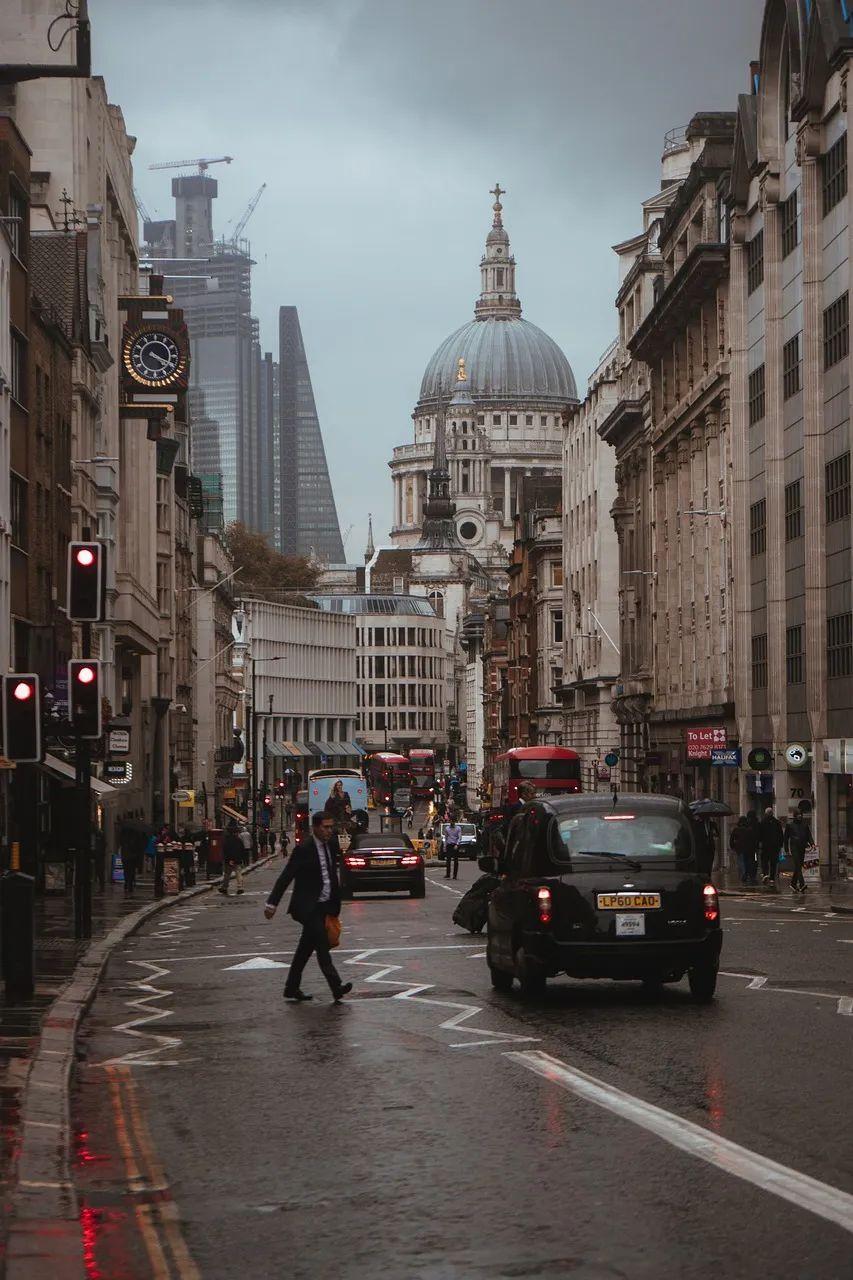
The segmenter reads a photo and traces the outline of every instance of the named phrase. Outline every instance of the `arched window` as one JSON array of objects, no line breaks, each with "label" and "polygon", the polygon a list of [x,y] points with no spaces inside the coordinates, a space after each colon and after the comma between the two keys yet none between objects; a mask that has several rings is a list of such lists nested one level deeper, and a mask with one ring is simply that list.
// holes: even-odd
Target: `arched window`
[{"label": "arched window", "polygon": [[435,613],[438,618],[444,618],[444,598],[442,592],[432,592],[428,594],[428,599],[432,605]]}]

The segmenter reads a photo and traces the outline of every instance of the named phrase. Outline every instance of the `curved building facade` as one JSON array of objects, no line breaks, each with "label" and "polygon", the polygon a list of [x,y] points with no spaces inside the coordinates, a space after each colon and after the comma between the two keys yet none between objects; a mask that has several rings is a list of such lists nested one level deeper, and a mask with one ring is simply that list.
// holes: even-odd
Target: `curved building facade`
[{"label": "curved building facade", "polygon": [[458,540],[489,569],[505,567],[512,547],[514,514],[520,506],[524,477],[559,474],[561,465],[562,413],[579,401],[571,365],[557,343],[539,328],[523,318],[515,284],[516,265],[503,221],[499,186],[494,190],[493,221],[480,265],[481,291],[473,319],[445,338],[428,362],[413,415],[414,442],[394,450],[391,466],[394,489],[393,542],[400,547],[416,547],[421,536],[437,423],[444,418],[447,460]]}]

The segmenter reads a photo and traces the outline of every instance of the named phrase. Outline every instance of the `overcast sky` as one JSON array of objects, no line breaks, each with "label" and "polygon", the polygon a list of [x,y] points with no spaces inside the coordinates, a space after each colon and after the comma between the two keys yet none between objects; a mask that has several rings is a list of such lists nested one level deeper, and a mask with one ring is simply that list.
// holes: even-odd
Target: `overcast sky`
[{"label": "overcast sky", "polygon": [[254,256],[253,303],[265,348],[277,353],[277,310],[284,303],[298,306],[341,522],[349,560],[361,559],[370,509],[379,541],[390,525],[391,488],[387,465],[393,446],[412,440],[411,416],[426,362],[445,336],[472,317],[495,180],[505,187],[504,219],[518,263],[517,282],[524,315],[551,334],[566,352],[581,388],[613,336],[616,262],[610,246],[640,230],[639,202],[657,189],[663,135],[699,110],[734,109],[737,94],[748,89],[748,61],[757,54],[764,0],[426,0],[145,0],[90,0],[95,66],[138,141],[134,159],[137,189],[153,217],[173,216],[169,173],[149,173],[152,161],[232,155],[235,163],[210,170],[220,181],[217,232],[236,220],[263,181],[268,186],[247,230]]}]

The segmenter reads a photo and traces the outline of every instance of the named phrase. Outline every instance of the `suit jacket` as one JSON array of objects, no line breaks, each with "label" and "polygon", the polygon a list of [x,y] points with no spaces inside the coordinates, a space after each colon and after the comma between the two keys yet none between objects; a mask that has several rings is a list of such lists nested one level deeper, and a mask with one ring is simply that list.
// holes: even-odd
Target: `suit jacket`
[{"label": "suit jacket", "polygon": [[[277,879],[266,904],[276,908],[291,882],[294,886],[288,911],[298,923],[304,923],[317,907],[323,888],[323,880],[320,862],[320,855],[314,838],[310,837],[307,841],[295,847],[293,853]],[[340,854],[340,848],[337,836],[333,835],[328,843],[331,896],[327,903],[322,904],[328,915],[340,915],[341,903],[337,865]]]}]

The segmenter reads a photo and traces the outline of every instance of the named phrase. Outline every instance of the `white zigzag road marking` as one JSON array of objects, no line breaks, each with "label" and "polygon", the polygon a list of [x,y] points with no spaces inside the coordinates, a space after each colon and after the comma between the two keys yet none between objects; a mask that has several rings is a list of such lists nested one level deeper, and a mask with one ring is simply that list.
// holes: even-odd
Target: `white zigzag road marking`
[{"label": "white zigzag road marking", "polygon": [[203,908],[191,909],[185,908],[171,913],[168,919],[163,920],[156,931],[152,931],[150,937],[165,938],[190,930],[194,917],[198,915]]},{"label": "white zigzag road marking", "polygon": [[179,1066],[179,1061],[159,1059],[159,1055],[165,1051],[175,1049],[183,1043],[182,1038],[160,1034],[150,1030],[138,1029],[171,1015],[174,1011],[167,1007],[152,1008],[151,1002],[171,996],[173,992],[153,985],[153,980],[163,977],[171,971],[151,962],[133,960],[131,964],[149,970],[147,976],[131,985],[145,993],[141,998],[126,1002],[128,1007],[144,1011],[144,1016],[136,1017],[114,1027],[114,1030],[138,1039],[149,1039],[155,1042],[151,1047],[106,1060],[95,1065],[104,1066],[124,1065],[129,1066]]},{"label": "white zigzag road marking", "polygon": [[[394,964],[380,967],[378,971],[365,979],[365,984],[402,986],[406,989],[389,996],[388,999],[405,1000],[444,1009],[452,1009],[457,1011],[438,1025],[440,1030],[450,1030],[481,1037],[477,1040],[451,1043],[449,1048],[464,1048],[486,1045],[539,1041],[539,1037],[490,1030],[480,1027],[461,1025],[483,1012],[481,1006],[425,997],[422,993],[436,988],[434,983],[412,984],[386,976],[402,969],[403,965]],[[345,963],[349,965],[376,967],[377,962],[370,959],[380,948],[364,950]]]}]

